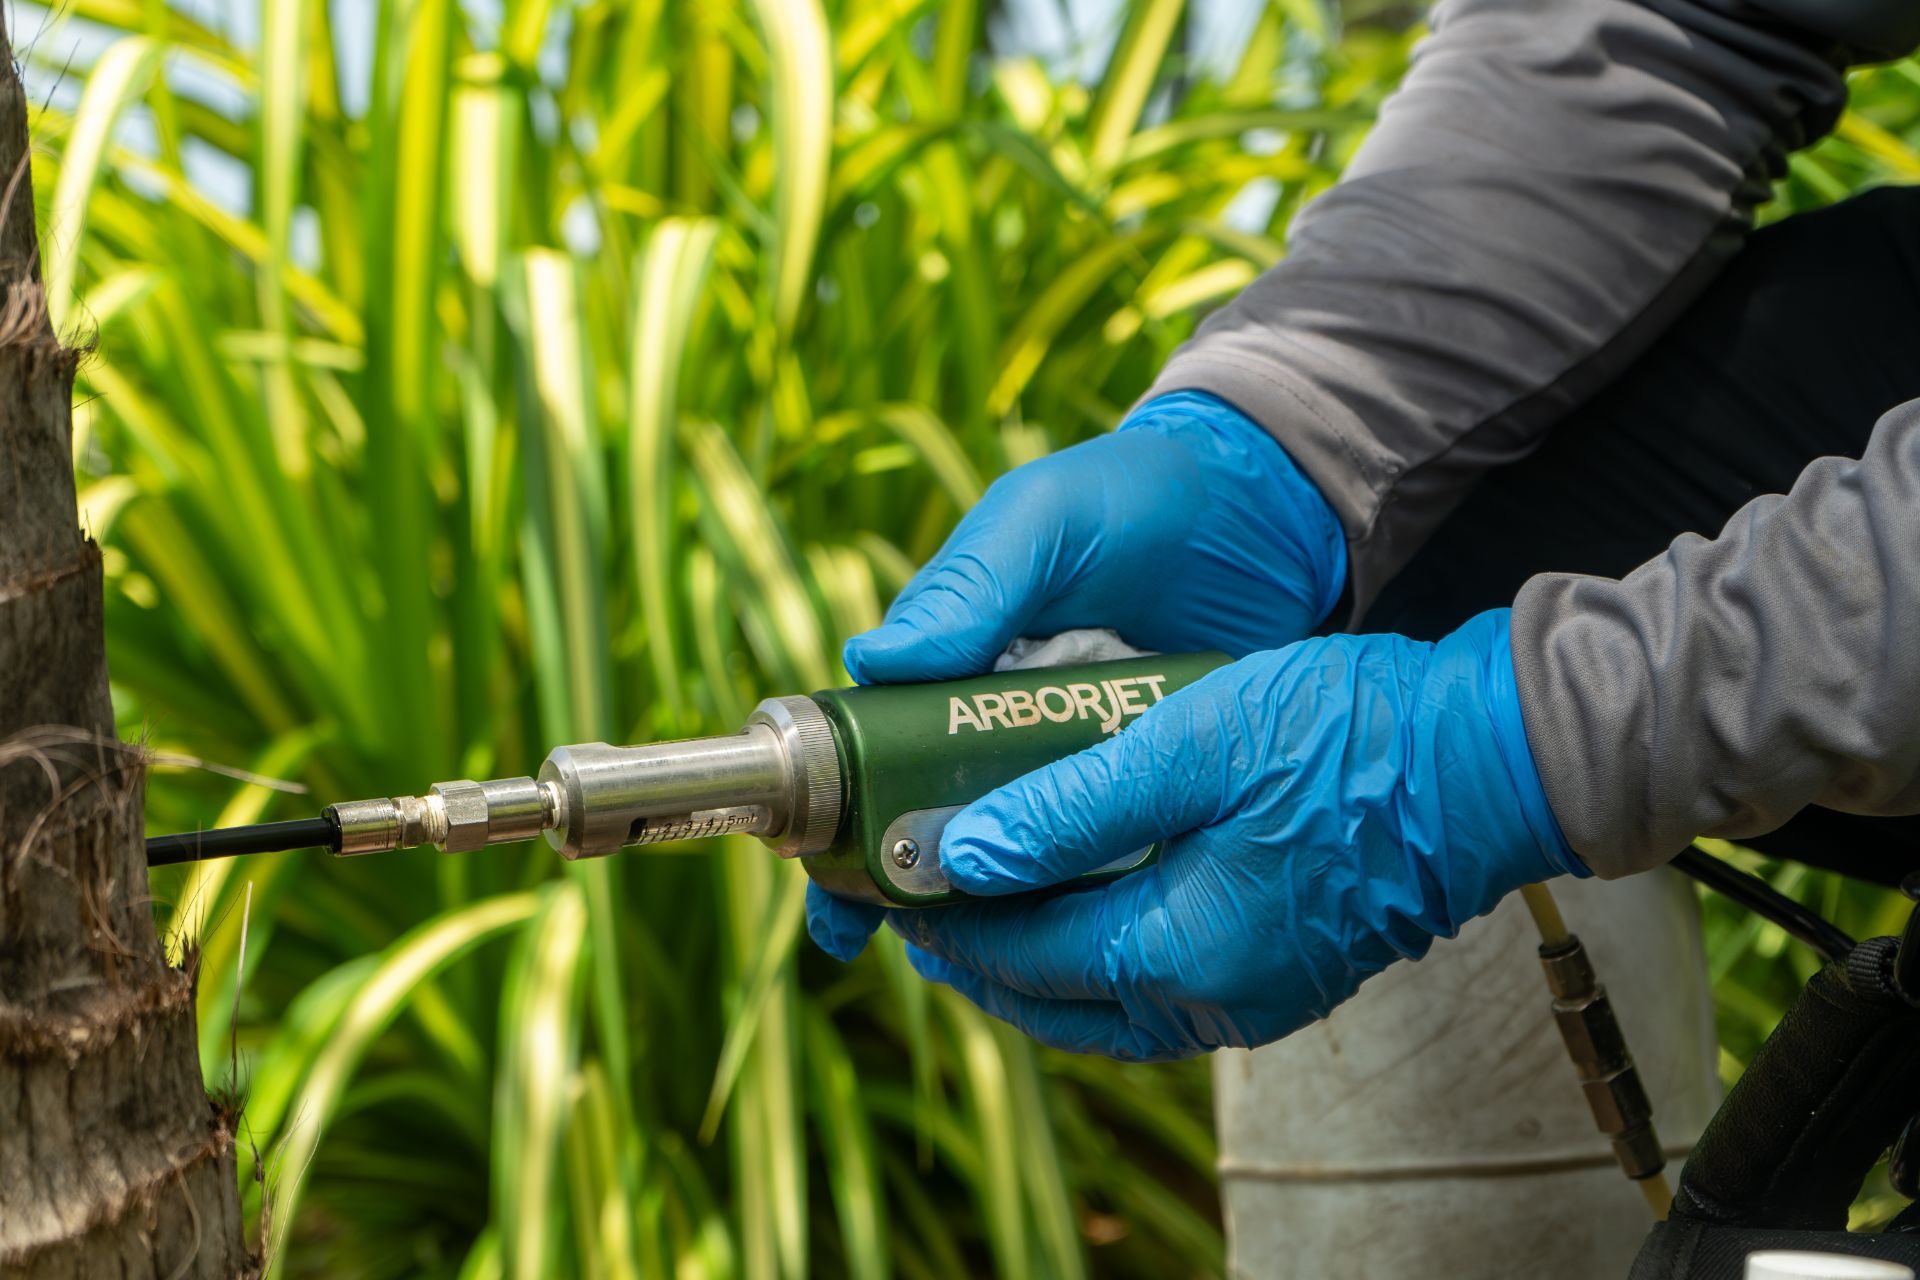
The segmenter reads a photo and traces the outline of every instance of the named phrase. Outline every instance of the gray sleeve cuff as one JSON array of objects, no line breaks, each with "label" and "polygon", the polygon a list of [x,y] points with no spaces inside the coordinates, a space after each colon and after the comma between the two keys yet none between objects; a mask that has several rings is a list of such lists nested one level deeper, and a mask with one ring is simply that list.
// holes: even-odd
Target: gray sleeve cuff
[{"label": "gray sleeve cuff", "polygon": [[1665,863],[1698,835],[1737,839],[1772,831],[1809,803],[1853,813],[1890,815],[1920,812],[1920,540],[1920,401],[1883,416],[1862,459],[1823,458],[1808,466],[1789,494],[1760,497],[1738,512],[1716,539],[1682,535],[1661,555],[1620,581],[1564,574],[1541,575],[1525,584],[1512,610],[1511,631],[1516,678],[1529,743],[1555,815],[1574,850],[1604,878]]}]

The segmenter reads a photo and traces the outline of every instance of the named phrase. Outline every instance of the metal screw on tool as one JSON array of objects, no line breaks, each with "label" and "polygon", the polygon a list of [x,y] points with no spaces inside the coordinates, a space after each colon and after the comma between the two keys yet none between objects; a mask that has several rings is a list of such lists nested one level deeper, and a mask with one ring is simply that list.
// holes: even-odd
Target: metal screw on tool
[{"label": "metal screw on tool", "polygon": [[919,859],[920,851],[918,843],[910,838],[902,838],[894,843],[891,850],[892,859],[895,865],[902,869],[910,869],[916,865]]}]

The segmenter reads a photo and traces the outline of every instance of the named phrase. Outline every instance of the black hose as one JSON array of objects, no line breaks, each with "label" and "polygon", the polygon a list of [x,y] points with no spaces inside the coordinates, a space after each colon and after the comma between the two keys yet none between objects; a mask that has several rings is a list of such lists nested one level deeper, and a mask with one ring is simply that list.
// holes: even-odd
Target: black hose
[{"label": "black hose", "polygon": [[339,847],[339,829],[330,817],[251,825],[149,838],[146,845],[149,866],[158,866],[248,854],[308,848],[335,850]]},{"label": "black hose", "polygon": [[1675,867],[1707,887],[1779,926],[1790,936],[1811,948],[1827,963],[1840,958],[1853,949],[1856,941],[1822,916],[1776,890],[1760,878],[1743,871],[1691,845],[1672,862]]},{"label": "black hose", "polygon": [[[1772,922],[1830,962],[1853,950],[1854,939],[1812,910],[1780,893],[1760,878],[1740,870],[1692,845],[1672,862],[1676,868],[1721,895]],[[340,831],[328,817],[220,829],[151,838],[145,843],[150,867],[247,854],[306,848],[338,849]]]}]

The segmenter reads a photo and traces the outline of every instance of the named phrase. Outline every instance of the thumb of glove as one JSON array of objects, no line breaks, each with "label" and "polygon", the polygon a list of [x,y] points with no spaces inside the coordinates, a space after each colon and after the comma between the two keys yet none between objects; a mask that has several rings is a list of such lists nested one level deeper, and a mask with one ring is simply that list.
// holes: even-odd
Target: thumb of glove
[{"label": "thumb of glove", "polygon": [[1211,690],[1225,687],[1220,680],[1231,665],[1168,697],[1107,741],[1038,769],[986,795],[957,814],[945,829],[939,850],[944,872],[955,887],[974,895],[1005,895],[1061,883],[1102,867],[1162,839],[1212,823],[1225,803],[1225,782],[1220,760],[1222,729]]}]

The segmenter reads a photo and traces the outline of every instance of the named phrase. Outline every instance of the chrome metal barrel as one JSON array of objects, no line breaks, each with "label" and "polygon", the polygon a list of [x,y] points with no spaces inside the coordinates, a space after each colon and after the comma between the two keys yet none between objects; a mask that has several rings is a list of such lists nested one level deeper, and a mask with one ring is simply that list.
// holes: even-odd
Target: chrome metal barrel
[{"label": "chrome metal barrel", "polygon": [[739,734],[624,747],[593,742],[554,749],[541,769],[540,779],[558,798],[547,840],[567,859],[603,856],[627,846],[732,834],[753,834],[768,840],[782,853],[810,852],[831,842],[842,808],[837,753],[823,712],[808,698],[781,698],[764,702]]},{"label": "chrome metal barrel", "polygon": [[550,844],[569,859],[604,856],[626,846],[732,834],[760,835],[784,857],[818,852],[833,842],[844,810],[843,786],[833,730],[820,706],[807,697],[767,699],[738,734],[634,746],[588,743],[555,748],[537,777],[437,783],[427,795],[357,801],[330,806],[329,815],[339,830],[342,855],[432,844],[454,853],[545,833]]},{"label": "chrome metal barrel", "polygon": [[568,859],[603,856],[626,846],[733,833],[770,834],[784,824],[788,784],[786,760],[774,731],[756,724],[736,735],[631,746],[588,743],[555,748],[542,767],[539,779],[557,790],[558,802],[554,825],[546,832],[549,843]]}]

